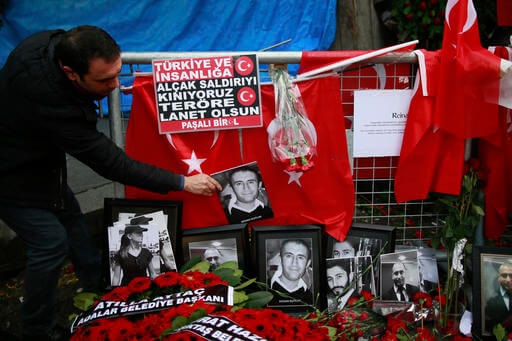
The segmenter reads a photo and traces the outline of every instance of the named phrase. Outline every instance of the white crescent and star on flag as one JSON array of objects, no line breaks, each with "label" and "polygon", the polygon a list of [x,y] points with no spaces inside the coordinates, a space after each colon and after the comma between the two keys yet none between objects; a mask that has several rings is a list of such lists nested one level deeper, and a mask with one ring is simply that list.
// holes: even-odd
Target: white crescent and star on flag
[{"label": "white crescent and star on flag", "polygon": [[[195,171],[200,172],[198,173],[203,173],[201,166],[201,164],[205,162],[208,158],[198,158],[194,150],[193,150],[189,159],[183,159],[181,160],[189,166],[187,173],[188,175]],[[289,171],[285,170],[284,171],[289,177],[288,184],[295,182],[299,187],[303,187],[300,182],[300,177],[305,173],[303,172]]]},{"label": "white crescent and star on flag", "polygon": [[[463,33],[469,30],[475,23],[477,18],[477,14],[472,1],[468,0],[467,3],[467,16],[466,21],[463,27],[461,32],[456,33]],[[453,8],[457,3],[465,1],[463,0],[449,0],[446,6],[445,19],[447,24],[450,29],[459,29],[457,28],[451,27],[450,20],[450,14]]]},{"label": "white crescent and star on flag", "polygon": [[189,159],[183,159],[181,160],[189,166],[187,174],[191,174],[194,170],[200,173],[203,173],[201,167],[201,165],[205,160],[206,162],[206,158],[197,158],[195,151],[192,151],[191,156]]}]

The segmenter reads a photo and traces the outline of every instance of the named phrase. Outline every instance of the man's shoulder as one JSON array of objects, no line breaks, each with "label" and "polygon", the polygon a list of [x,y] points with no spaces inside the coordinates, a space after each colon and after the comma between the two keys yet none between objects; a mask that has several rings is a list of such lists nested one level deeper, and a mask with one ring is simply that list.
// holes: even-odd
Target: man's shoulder
[{"label": "man's shoulder", "polygon": [[60,96],[64,102],[66,98],[59,90],[56,82],[65,78],[59,72],[53,58],[53,52],[60,35],[65,31],[61,30],[49,30],[39,32],[29,36],[22,41],[10,54],[2,70],[2,77],[9,79],[9,86],[15,91],[22,91],[29,98],[39,98],[44,99],[45,103],[51,102],[55,96]]},{"label": "man's shoulder", "polygon": [[495,304],[502,301],[502,297],[497,293],[491,297],[487,300],[487,305],[492,304],[496,305]]},{"label": "man's shoulder", "polygon": [[394,288],[392,287],[388,289],[382,294],[382,298],[391,299],[392,299],[395,294],[394,292]]},{"label": "man's shoulder", "polygon": [[406,284],[406,291],[407,289],[414,293],[418,292],[420,290],[419,286],[416,286],[412,284]]}]

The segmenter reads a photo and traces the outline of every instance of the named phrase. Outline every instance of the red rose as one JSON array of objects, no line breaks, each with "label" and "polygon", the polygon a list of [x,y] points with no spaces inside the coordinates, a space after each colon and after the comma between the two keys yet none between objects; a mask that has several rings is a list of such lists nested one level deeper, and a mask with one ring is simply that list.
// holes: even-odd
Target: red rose
[{"label": "red rose", "polygon": [[386,330],[385,334],[384,335],[381,340],[384,341],[398,341],[398,339],[395,332],[389,331],[391,330]]},{"label": "red rose", "polygon": [[105,301],[126,301],[126,300],[132,293],[132,292],[128,287],[122,286],[121,287],[117,287],[115,288],[111,291],[102,296],[101,299]]},{"label": "red rose", "polygon": [[373,301],[375,297],[371,294],[372,293],[366,290],[362,290],[360,294],[364,299],[366,301]]},{"label": "red rose", "polygon": [[434,297],[435,300],[439,302],[440,306],[442,307],[446,306],[446,295],[442,294],[439,294]]},{"label": "red rose", "polygon": [[480,168],[480,160],[476,158],[470,158],[468,161],[468,163],[469,167],[475,171],[478,171]]},{"label": "red rose", "polygon": [[178,284],[179,280],[181,276],[179,273],[175,272],[167,272],[165,273],[160,275],[155,278],[154,281],[157,286],[161,288],[171,287]]},{"label": "red rose", "polygon": [[393,316],[388,316],[387,318],[387,322],[388,330],[392,332],[394,334],[399,333],[400,329],[407,330],[407,326],[405,321],[401,318],[397,318]]},{"label": "red rose", "polygon": [[423,11],[425,11],[427,9],[427,5],[425,1],[422,1],[419,5],[419,9]]},{"label": "red rose", "polygon": [[417,330],[416,340],[421,341],[436,341],[436,339],[429,329],[425,327],[418,327]]},{"label": "red rose", "polygon": [[152,281],[149,277],[136,277],[129,282],[128,287],[133,293],[141,293],[145,291],[151,287]]},{"label": "red rose", "polygon": [[420,304],[423,307],[427,308],[432,307],[433,303],[431,296],[427,293],[423,292],[418,292],[413,295],[413,300],[416,304]]},{"label": "red rose", "polygon": [[347,301],[347,305],[349,306],[353,306],[360,300],[356,297],[350,297]]}]

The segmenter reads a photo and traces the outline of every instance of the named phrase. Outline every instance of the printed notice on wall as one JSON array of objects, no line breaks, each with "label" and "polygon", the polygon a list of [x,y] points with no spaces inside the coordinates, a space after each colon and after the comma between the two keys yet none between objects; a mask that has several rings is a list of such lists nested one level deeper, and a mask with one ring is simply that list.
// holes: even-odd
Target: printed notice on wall
[{"label": "printed notice on wall", "polygon": [[412,94],[412,90],[358,90],[354,92],[354,118],[353,157],[372,157],[399,156],[410,102]]},{"label": "printed notice on wall", "polygon": [[231,129],[253,127],[261,127],[263,123],[261,110],[258,63],[256,55],[239,55],[235,56],[220,56],[200,58],[190,58],[167,60],[153,60],[152,65],[155,88],[157,111],[160,134],[225,129]]}]

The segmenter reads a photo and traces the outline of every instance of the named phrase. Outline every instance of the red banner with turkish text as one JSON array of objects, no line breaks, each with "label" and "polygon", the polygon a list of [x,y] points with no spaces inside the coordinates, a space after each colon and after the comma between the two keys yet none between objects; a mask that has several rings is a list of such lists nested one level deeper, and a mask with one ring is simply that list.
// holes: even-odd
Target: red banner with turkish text
[{"label": "red banner with turkish text", "polygon": [[259,90],[259,76],[257,55],[242,55],[240,56],[215,56],[203,58],[186,58],[171,60],[153,60],[152,65],[156,99],[156,106],[160,133],[201,131],[250,127],[260,127],[262,123]]}]

